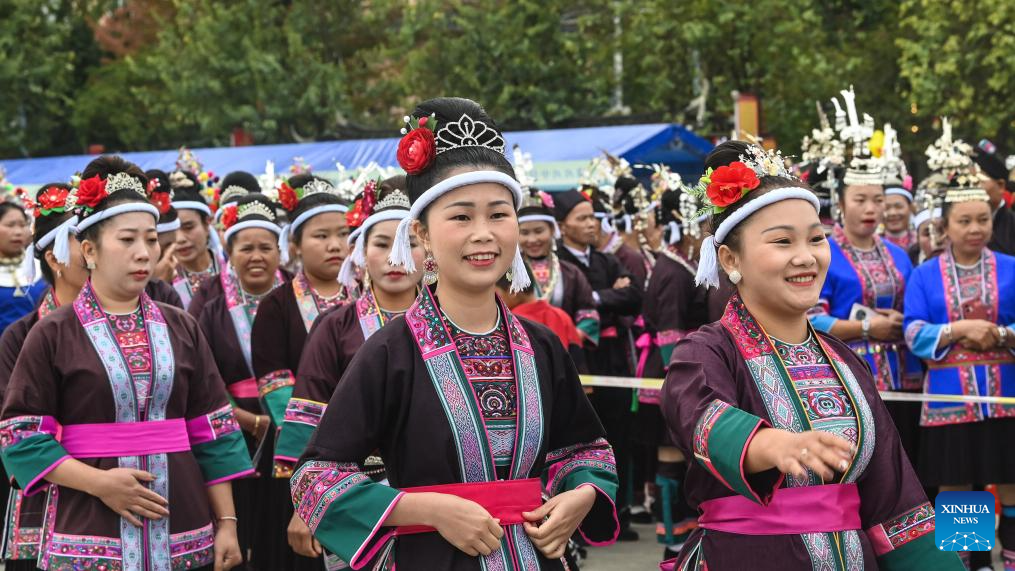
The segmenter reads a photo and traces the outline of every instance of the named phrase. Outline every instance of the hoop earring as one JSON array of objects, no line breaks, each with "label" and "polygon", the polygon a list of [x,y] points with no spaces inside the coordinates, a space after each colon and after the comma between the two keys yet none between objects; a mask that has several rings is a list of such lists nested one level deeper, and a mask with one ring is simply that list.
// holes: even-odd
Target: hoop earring
[{"label": "hoop earring", "polygon": [[422,280],[425,285],[432,285],[437,281],[439,269],[435,260],[430,252],[427,252],[424,262],[424,274]]},{"label": "hoop earring", "polygon": [[742,279],[742,274],[737,270],[732,270],[728,275],[730,281],[734,286],[740,283]]}]

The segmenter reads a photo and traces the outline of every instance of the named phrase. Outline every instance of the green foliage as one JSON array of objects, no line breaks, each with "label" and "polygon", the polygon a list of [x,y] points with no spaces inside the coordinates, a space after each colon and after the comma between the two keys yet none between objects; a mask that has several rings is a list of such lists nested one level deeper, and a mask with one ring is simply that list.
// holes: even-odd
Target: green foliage
[{"label": "green foliage", "polygon": [[[427,97],[450,94],[475,98],[507,128],[541,128],[592,122],[614,114],[615,55],[623,55],[623,102],[635,121],[681,121],[708,135],[730,132],[734,89],[761,96],[764,131],[794,155],[802,136],[817,124],[814,108],[853,83],[861,110],[896,127],[913,163],[923,163],[922,150],[935,134],[935,118],[947,113],[967,140],[988,136],[1006,150],[1015,150],[1015,125],[1008,100],[1015,87],[1015,0],[582,0],[389,0],[320,2],[309,0],[0,0],[0,78],[6,90],[0,101],[0,156],[72,153],[96,142],[115,150],[227,144],[232,130],[243,127],[260,144],[385,133],[394,134],[399,118]],[[157,30],[126,39],[113,55],[100,52],[91,29],[117,5],[131,17],[145,16]]]}]

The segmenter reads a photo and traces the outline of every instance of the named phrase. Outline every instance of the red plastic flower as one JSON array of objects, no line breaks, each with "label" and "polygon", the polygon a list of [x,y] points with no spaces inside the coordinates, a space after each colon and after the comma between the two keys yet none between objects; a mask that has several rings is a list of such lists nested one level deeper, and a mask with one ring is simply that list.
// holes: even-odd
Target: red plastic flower
[{"label": "red plastic flower", "polygon": [[69,193],[67,189],[56,187],[48,187],[41,192],[38,197],[38,206],[44,210],[51,210],[55,208],[61,208],[65,206]]},{"label": "red plastic flower", "polygon": [[362,197],[361,199],[355,202],[353,207],[346,212],[346,221],[347,225],[350,229],[354,229],[360,227],[368,216],[364,214],[363,201]]},{"label": "red plastic flower", "polygon": [[161,214],[166,214],[171,207],[170,193],[156,191],[156,192],[151,193],[150,202],[156,206]]},{"label": "red plastic flower", "polygon": [[409,174],[418,174],[427,168],[436,155],[436,148],[434,134],[429,128],[421,127],[409,131],[399,142],[396,157],[401,167]]},{"label": "red plastic flower", "polygon": [[736,161],[727,166],[719,167],[712,172],[706,193],[711,202],[715,207],[724,208],[739,201],[748,191],[757,187],[761,183],[754,171],[742,162]]},{"label": "red plastic flower", "polygon": [[285,182],[283,182],[278,193],[280,203],[286,211],[290,212],[294,211],[299,201],[299,198],[294,189],[293,189]]},{"label": "red plastic flower", "polygon": [[234,203],[235,204],[229,204],[224,207],[224,211],[221,220],[223,227],[227,229],[232,227],[237,222],[238,216],[238,205]]},{"label": "red plastic flower", "polygon": [[108,196],[106,189],[106,181],[97,175],[90,178],[82,180],[79,185],[76,192],[76,205],[94,209],[102,200]]}]

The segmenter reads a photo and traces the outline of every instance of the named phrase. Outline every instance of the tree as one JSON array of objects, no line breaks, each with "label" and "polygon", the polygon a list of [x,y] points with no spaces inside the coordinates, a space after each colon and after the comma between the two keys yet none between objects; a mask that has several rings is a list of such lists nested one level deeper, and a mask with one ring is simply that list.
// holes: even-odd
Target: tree
[{"label": "tree", "polygon": [[989,138],[1008,152],[1015,152],[1015,114],[1012,110],[1012,97],[1015,92],[1015,1],[903,0],[900,5],[900,25],[902,33],[897,42],[900,52],[901,74],[908,84],[904,92],[915,106],[917,119],[927,126],[937,117],[949,116],[957,132],[973,144],[983,137]]}]

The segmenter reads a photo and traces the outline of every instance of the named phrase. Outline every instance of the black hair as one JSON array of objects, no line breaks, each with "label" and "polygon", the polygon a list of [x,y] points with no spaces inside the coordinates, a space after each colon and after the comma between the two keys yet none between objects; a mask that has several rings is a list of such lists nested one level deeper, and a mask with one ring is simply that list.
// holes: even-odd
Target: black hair
[{"label": "black hair", "polygon": [[230,186],[238,186],[245,189],[250,193],[261,193],[260,183],[254,175],[245,171],[235,171],[226,175],[219,184],[219,186],[223,192]]},{"label": "black hair", "polygon": [[614,185],[615,192],[614,196],[613,205],[618,214],[623,214],[634,215],[638,213],[632,193],[641,183],[636,178],[626,175],[622,175],[616,181]]},{"label": "black hair", "polygon": [[6,201],[0,201],[0,220],[9,212],[15,209],[19,211],[24,215],[27,221],[28,215],[25,209],[21,205],[14,202]]},{"label": "black hair", "polygon": [[[760,184],[742,199],[728,207],[720,213],[711,215],[709,219],[710,230],[714,234],[723,221],[727,219],[751,201],[769,192],[780,188],[793,187],[805,189],[813,193],[811,187],[799,179],[776,176],[763,176],[759,178]],[[717,146],[705,159],[705,169],[715,169],[741,160],[740,156],[746,154],[749,144],[741,141],[727,141]],[[741,246],[740,234],[745,222],[750,219],[750,216],[729,232],[723,241],[732,251],[739,251]]]},{"label": "black hair", "polygon": [[[450,171],[463,167],[483,167],[515,177],[514,169],[503,153],[484,147],[459,147],[437,154],[423,172],[406,175],[406,186],[410,200],[414,202],[427,190],[446,178]],[[457,121],[464,115],[481,122],[488,128],[496,130],[499,135],[500,130],[494,121],[478,103],[469,99],[456,97],[440,97],[423,102],[411,114],[418,119],[434,114],[438,131],[445,124]],[[425,224],[426,210],[420,215],[420,221]]]},{"label": "black hair", "polygon": [[[73,212],[53,212],[48,215],[42,215],[36,218],[34,227],[33,240],[35,244],[35,256],[40,262],[40,270],[47,283],[54,286],[54,277],[51,269],[45,259],[45,253],[54,247],[55,241],[40,249],[37,244],[40,239],[73,216]],[[64,183],[49,183],[42,186],[39,191],[40,194],[49,189],[60,189],[70,192],[72,187]]]},{"label": "black hair", "polygon": [[[139,180],[143,189],[147,187],[148,179],[143,171],[136,165],[119,156],[107,155],[95,159],[88,164],[82,173],[80,178],[83,180],[98,176],[103,179],[107,179],[111,176],[120,173],[125,173]],[[148,203],[147,198],[132,190],[126,189],[121,189],[104,198],[94,209],[92,215],[96,214],[109,208],[121,204],[135,202]],[[80,241],[90,241],[98,245],[102,228],[108,223],[110,218],[89,226],[77,236]]]}]

